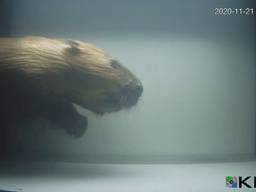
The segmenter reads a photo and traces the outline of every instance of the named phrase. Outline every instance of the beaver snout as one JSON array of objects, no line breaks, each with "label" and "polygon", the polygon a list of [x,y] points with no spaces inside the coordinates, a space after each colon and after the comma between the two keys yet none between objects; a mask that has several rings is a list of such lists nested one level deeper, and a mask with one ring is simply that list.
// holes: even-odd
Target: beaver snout
[{"label": "beaver snout", "polygon": [[126,108],[130,107],[136,104],[139,98],[142,94],[143,90],[143,85],[142,87],[141,83],[137,83],[136,85],[128,85],[122,88],[117,92],[116,92],[109,96],[109,101],[119,108],[117,109],[125,107]]}]

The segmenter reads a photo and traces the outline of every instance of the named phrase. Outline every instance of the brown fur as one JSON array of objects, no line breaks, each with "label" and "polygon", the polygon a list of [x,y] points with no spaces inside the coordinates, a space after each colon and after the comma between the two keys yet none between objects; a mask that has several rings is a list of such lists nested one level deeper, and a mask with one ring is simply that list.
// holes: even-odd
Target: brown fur
[{"label": "brown fur", "polygon": [[115,111],[135,105],[142,92],[142,86],[140,81],[126,68],[117,61],[103,51],[90,44],[79,41],[55,39],[51,39],[42,37],[26,37],[24,38],[0,38],[0,83],[2,91],[0,98],[1,111],[0,112],[1,117],[0,121],[8,124],[10,121],[14,122],[18,119],[25,119],[29,118],[35,114],[43,117],[62,126],[72,135],[81,136],[84,132],[80,130],[73,130],[76,124],[82,125],[87,123],[87,119],[81,119],[80,116],[73,107],[71,103],[75,103],[96,113],[102,113]]}]

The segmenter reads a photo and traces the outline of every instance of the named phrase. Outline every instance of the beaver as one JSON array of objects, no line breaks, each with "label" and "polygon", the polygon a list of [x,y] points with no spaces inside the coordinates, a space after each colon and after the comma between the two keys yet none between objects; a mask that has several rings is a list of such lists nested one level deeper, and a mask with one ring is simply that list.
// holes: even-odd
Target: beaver
[{"label": "beaver", "polygon": [[81,137],[84,133],[88,125],[87,117],[79,114],[73,104],[79,105],[97,114],[102,114],[110,112],[118,111],[124,108],[128,108],[136,104],[143,91],[143,87],[139,79],[125,67],[112,57],[100,49],[91,44],[77,40],[53,39],[43,37],[29,36],[31,37],[9,38],[0,38],[0,84],[1,88],[0,99],[0,123],[1,129],[6,129],[11,126],[16,125],[23,121],[37,117],[41,117],[48,120],[58,127],[64,128],[68,134],[77,137]]}]

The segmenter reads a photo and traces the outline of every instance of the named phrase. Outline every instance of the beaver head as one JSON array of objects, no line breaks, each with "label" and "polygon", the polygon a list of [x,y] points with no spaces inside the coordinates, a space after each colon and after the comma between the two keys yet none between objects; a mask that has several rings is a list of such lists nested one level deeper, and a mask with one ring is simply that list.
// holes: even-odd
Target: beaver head
[{"label": "beaver head", "polygon": [[90,44],[78,41],[66,40],[67,47],[65,49],[65,57],[66,61],[70,66],[71,75],[69,83],[73,85],[68,85],[67,89],[70,97],[73,102],[96,113],[102,114],[106,112],[118,111],[123,108],[128,108],[136,104],[143,91],[142,85],[139,79],[125,67],[118,62],[118,61],[101,50]]}]

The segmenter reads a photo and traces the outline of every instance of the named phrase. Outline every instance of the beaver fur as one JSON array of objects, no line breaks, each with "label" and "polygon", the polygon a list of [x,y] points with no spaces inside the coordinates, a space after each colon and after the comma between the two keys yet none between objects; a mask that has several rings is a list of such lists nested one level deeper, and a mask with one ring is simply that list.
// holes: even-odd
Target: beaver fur
[{"label": "beaver fur", "polygon": [[116,60],[102,50],[90,44],[80,41],[57,39],[52,39],[41,37],[25,37],[21,38],[0,38],[0,85],[1,89],[0,98],[0,124],[3,136],[9,127],[13,127],[23,121],[39,117],[49,120],[53,124],[66,130],[68,134],[77,137],[82,136],[87,126],[87,117],[80,115],[73,106],[74,103],[79,105],[98,114],[115,111],[135,105],[142,92],[142,85],[138,78]]}]

